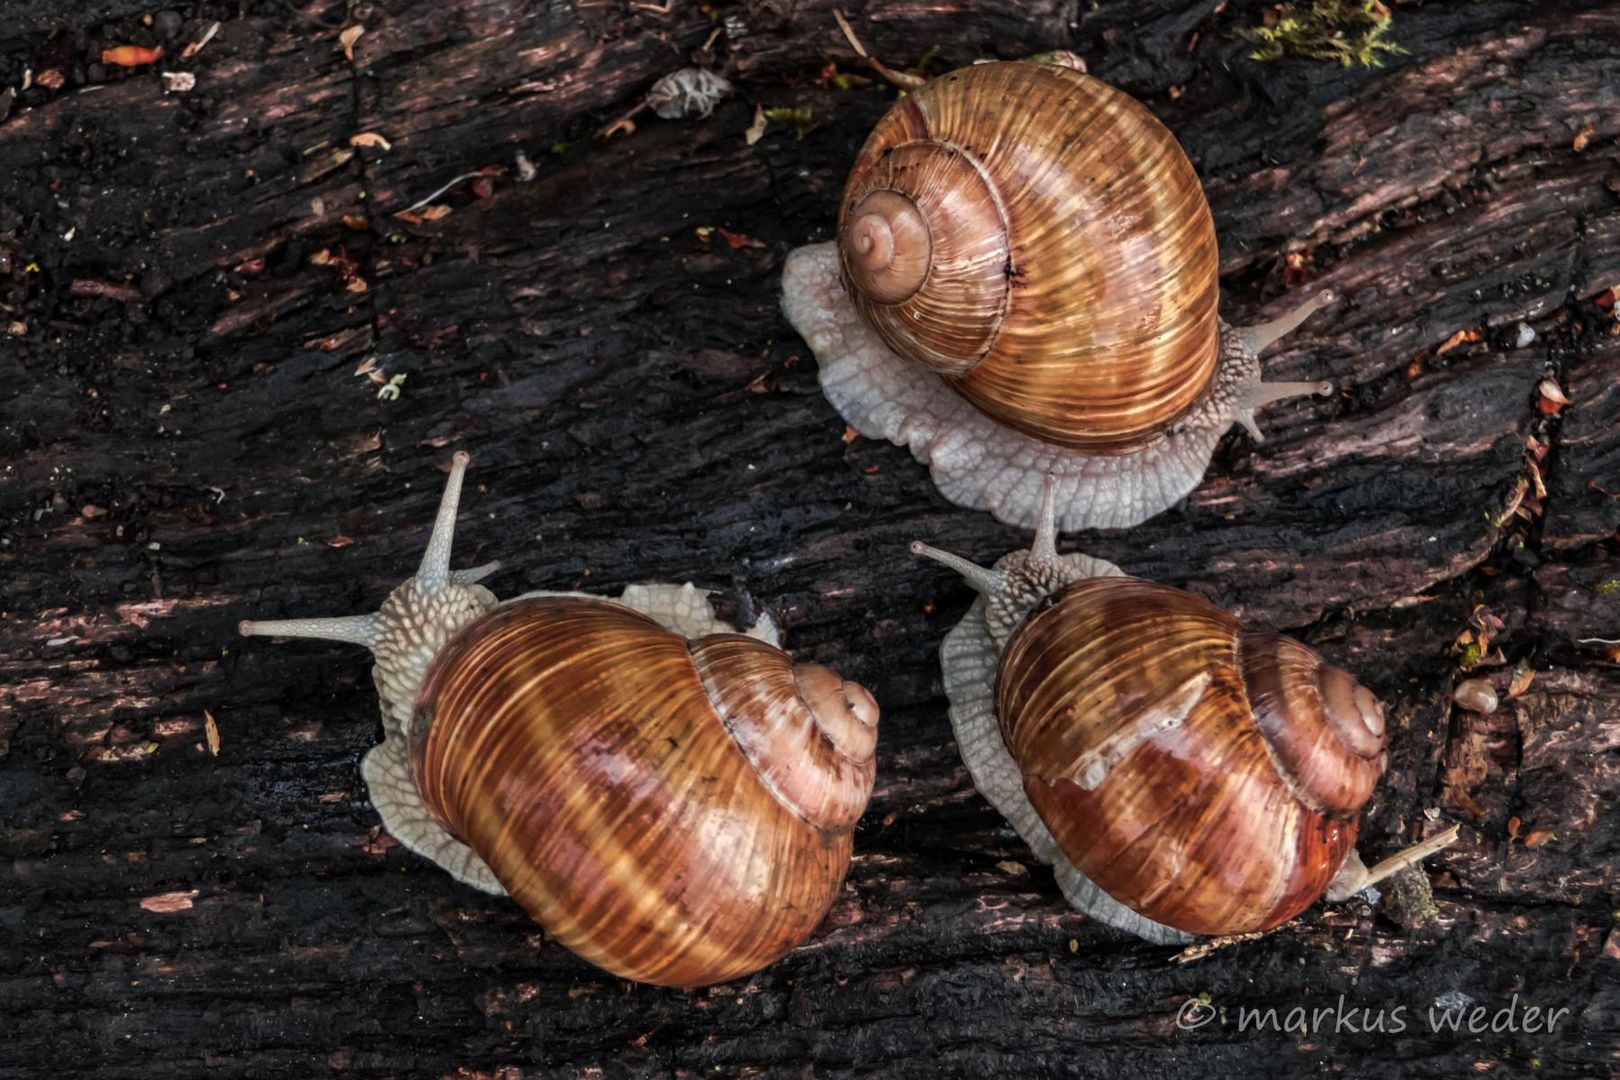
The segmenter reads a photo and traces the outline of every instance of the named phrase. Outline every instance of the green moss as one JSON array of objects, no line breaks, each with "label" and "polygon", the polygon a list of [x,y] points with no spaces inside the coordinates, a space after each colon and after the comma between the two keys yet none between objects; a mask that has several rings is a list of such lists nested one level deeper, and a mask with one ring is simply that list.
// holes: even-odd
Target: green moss
[{"label": "green moss", "polygon": [[801,140],[814,125],[812,110],[806,108],[798,108],[778,107],[764,109],[763,113],[766,119],[770,121],[794,125],[798,136]]},{"label": "green moss", "polygon": [[1609,579],[1599,584],[1595,590],[1599,596],[1610,597],[1620,593],[1620,579]]},{"label": "green moss", "polygon": [[1337,61],[1347,68],[1357,65],[1372,67],[1382,66],[1381,54],[1404,54],[1408,51],[1387,38],[1392,22],[1392,12],[1379,0],[1305,0],[1301,3],[1281,3],[1274,8],[1276,16],[1274,23],[1238,30],[1241,37],[1259,45],[1249,56],[1259,61],[1273,61],[1289,55]]}]

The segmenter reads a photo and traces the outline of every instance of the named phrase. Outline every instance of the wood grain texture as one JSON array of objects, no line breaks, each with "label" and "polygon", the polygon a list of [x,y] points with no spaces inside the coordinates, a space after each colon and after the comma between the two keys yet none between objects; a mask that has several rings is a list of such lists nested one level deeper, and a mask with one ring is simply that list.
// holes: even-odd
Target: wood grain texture
[{"label": "wood grain texture", "polygon": [[[135,0],[49,5],[0,0],[0,85],[61,64],[65,87],[0,97],[0,896],[0,1075],[162,1076],[1117,1075],[1608,1075],[1619,1017],[1614,975],[1620,672],[1599,638],[1619,638],[1620,339],[1594,297],[1620,278],[1620,206],[1615,193],[1620,19],[1608,4],[1395,4],[1398,55],[1377,71],[1249,60],[1231,33],[1260,15],[1241,3],[877,0],[845,8],[875,55],[906,65],[937,43],[947,64],[1068,47],[1165,121],[1202,175],[1221,242],[1224,316],[1239,324],[1281,309],[1288,255],[1346,298],[1264,362],[1278,376],[1332,376],[1341,395],[1275,409],[1262,448],[1233,435],[1193,498],[1137,529],[1065,541],[1298,636],[1372,687],[1389,706],[1391,767],[1360,829],[1369,858],[1397,850],[1429,808],[1465,822],[1463,841],[1436,864],[1437,927],[1410,937],[1358,904],[1313,908],[1277,932],[1185,964],[1077,917],[970,785],[949,738],[934,649],[971,600],[959,582],[906,554],[914,537],[987,561],[1028,538],[940,500],[903,448],[843,438],[803,349],[777,314],[776,272],[792,245],[831,237],[846,169],[893,95],[819,84],[825,63],[860,72],[822,0],[750,0],[706,13],[493,0],[388,0],[352,16],[340,2],[184,3],[183,41],[222,25],[192,63],[197,90],[166,96],[152,71],[90,71],[103,46],[158,41]],[[475,894],[378,836],[355,766],[378,736],[375,697],[358,650],[313,645],[243,650],[232,629],[240,617],[370,610],[418,561],[450,445],[477,453],[457,564],[503,559],[495,592],[693,578],[783,619],[792,651],[872,687],[885,710],[875,791],[845,890],[812,944],[724,992],[633,990],[543,939],[517,904]],[[639,120],[631,138],[591,138],[707,41],[740,91],[704,122]],[[1237,1008],[1334,1006],[1407,1006],[1404,1033],[1240,1034]],[[1500,619],[1499,712],[1481,718],[1451,709],[1456,640],[1478,602]],[[1495,1011],[1511,1000],[1574,1010],[1554,1033],[1433,1033],[1422,1012],[1453,990]],[[535,182],[446,195],[450,216],[417,226],[390,216],[466,170],[510,165],[520,145],[540,170]],[[1541,518],[1498,529],[1533,435],[1547,443]],[[781,123],[747,146],[754,104],[812,110],[805,137]],[[1176,1009],[1200,993],[1226,1012],[1195,1032],[1175,1028]],[[354,370],[365,358],[408,380],[391,403]],[[1536,386],[1551,371],[1573,401],[1555,418],[1540,412]],[[322,251],[352,259],[368,290],[355,294]],[[339,162],[351,136],[370,130],[391,141]],[[1537,671],[1521,697],[1505,699],[1513,663]],[[367,28],[348,61],[337,35],[356,20]]]}]

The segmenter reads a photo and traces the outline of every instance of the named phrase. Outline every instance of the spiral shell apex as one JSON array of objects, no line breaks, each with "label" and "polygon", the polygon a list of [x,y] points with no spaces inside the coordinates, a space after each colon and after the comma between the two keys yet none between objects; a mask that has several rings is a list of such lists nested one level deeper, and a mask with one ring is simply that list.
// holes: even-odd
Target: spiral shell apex
[{"label": "spiral shell apex", "polygon": [[852,828],[872,790],[876,715],[870,697],[837,679],[833,694],[807,703],[796,691],[796,672],[782,651],[742,635],[721,634],[690,642],[631,609],[585,597],[545,596],[512,601],[454,637],[436,659],[419,693],[410,763],[426,808],[481,855],[502,885],[551,935],[589,961],[625,977],[662,985],[693,986],[724,981],[764,967],[808,937],[833,902],[851,858]]},{"label": "spiral shell apex", "polygon": [[855,305],[891,350],[945,376],[959,393],[984,413],[1016,430],[1062,446],[1102,454],[1126,453],[1145,444],[1190,408],[1211,382],[1219,357],[1217,253],[1212,219],[1193,168],[1169,132],[1133,98],[1077,71],[1046,64],[990,63],[943,75],[901,100],[876,126],[850,174],[840,211],[839,242],[844,274]]},{"label": "spiral shell apex", "polygon": [[1383,710],[1371,693],[1302,644],[1269,631],[1247,628],[1231,615],[1190,593],[1129,578],[1098,578],[1071,585],[1032,611],[1001,657],[995,698],[1003,736],[1023,775],[1026,794],[1070,862],[1111,896],[1155,922],[1193,933],[1236,933],[1269,928],[1293,917],[1321,895],[1354,848],[1359,814],[1383,770],[1385,736]]}]

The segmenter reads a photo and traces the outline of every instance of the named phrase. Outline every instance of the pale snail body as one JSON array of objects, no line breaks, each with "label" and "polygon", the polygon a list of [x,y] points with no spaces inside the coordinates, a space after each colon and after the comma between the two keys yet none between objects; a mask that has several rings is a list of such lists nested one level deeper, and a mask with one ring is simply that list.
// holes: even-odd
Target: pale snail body
[{"label": "pale snail body", "polygon": [[912,548],[961,572],[982,596],[940,647],[945,687],[959,748],[977,787],[1053,870],[1067,899],[1085,913],[1156,943],[1184,942],[1192,935],[1260,932],[1291,919],[1320,897],[1343,899],[1453,841],[1455,828],[1367,870],[1354,851],[1359,816],[1386,765],[1384,710],[1372,693],[1303,644],[1268,630],[1252,627],[1191,593],[1123,576],[1117,566],[1081,555],[1057,555],[1050,486],[1034,546],[984,569],[919,544]]},{"label": "pale snail body", "polygon": [[1212,219],[1194,169],[1171,135],[1139,102],[1078,71],[1052,63],[986,63],[943,75],[903,98],[876,126],[852,169],[841,206],[837,242],[798,249],[784,267],[784,312],[816,353],[824,392],[857,431],[910,446],[949,499],[1023,526],[1035,523],[1044,475],[1056,478],[1061,528],[1130,526],[1171,505],[1197,485],[1222,434],[1237,422],[1257,436],[1253,410],[1279,397],[1328,392],[1326,383],[1261,383],[1257,353],[1329,299],[1325,292],[1276,322],[1238,331],[1218,319],[1217,249]]},{"label": "pale snail body", "polygon": [[726,981],[762,968],[808,938],[834,901],[850,862],[853,828],[873,789],[877,708],[868,692],[821,666],[792,665],[767,618],[746,636],[730,631],[693,586],[631,586],[618,601],[574,593],[532,593],[501,603],[475,581],[493,568],[449,573],[449,548],[466,456],[457,454],[424,566],[374,616],[243,624],[244,634],[325,637],[365,644],[373,650],[386,739],[366,756],[363,771],[372,800],[391,836],[478,888],[511,894],[559,943],[614,974],[659,985],[696,986]]}]

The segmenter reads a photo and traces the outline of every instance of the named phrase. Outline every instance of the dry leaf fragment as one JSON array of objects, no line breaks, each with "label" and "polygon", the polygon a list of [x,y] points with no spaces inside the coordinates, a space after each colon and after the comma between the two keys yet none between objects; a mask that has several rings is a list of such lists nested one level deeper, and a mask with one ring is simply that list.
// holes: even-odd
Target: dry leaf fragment
[{"label": "dry leaf fragment", "polygon": [[391,150],[392,146],[389,140],[377,132],[361,132],[350,137],[349,144],[356,147],[372,147],[379,148],[385,151]]},{"label": "dry leaf fragment", "polygon": [[1479,338],[1479,331],[1470,329],[1468,330],[1459,330],[1449,337],[1436,351],[1436,355],[1440,355],[1462,344],[1476,342]]},{"label": "dry leaf fragment", "polygon": [[398,842],[379,827],[374,827],[370,832],[368,841],[361,847],[365,853],[373,855],[382,855],[391,849],[398,846]]},{"label": "dry leaf fragment", "polygon": [[199,891],[194,889],[154,895],[141,899],[139,906],[144,910],[156,913],[176,913],[192,909],[194,900]]},{"label": "dry leaf fragment", "polygon": [[216,720],[208,709],[204,709],[206,744],[211,755],[218,756],[221,745],[221,739]]},{"label": "dry leaf fragment", "polygon": [[1540,398],[1538,405],[1540,410],[1543,414],[1554,416],[1559,414],[1563,406],[1569,404],[1570,400],[1554,378],[1548,377],[1542,380],[1538,387]]},{"label": "dry leaf fragment", "polygon": [[221,25],[219,21],[214,21],[199,40],[186,46],[181,55],[181,59],[189,59],[196,55],[205,46],[209,43],[218,32]]},{"label": "dry leaf fragment", "polygon": [[846,445],[852,443],[855,439],[859,437],[859,432],[852,426],[846,424],[842,436],[842,442]]},{"label": "dry leaf fragment", "polygon": [[1526,692],[1534,680],[1536,672],[1525,662],[1521,662],[1516,668],[1507,692],[1508,699],[1517,698]]},{"label": "dry leaf fragment", "polygon": [[347,60],[351,62],[354,60],[354,47],[356,43],[365,32],[365,27],[358,25],[345,28],[339,35],[339,44]]},{"label": "dry leaf fragment", "polygon": [[1526,460],[1526,469],[1535,493],[1535,497],[1539,500],[1547,498],[1547,492],[1540,468],[1535,459]]},{"label": "dry leaf fragment", "polygon": [[1533,848],[1541,846],[1552,840],[1555,835],[1555,830],[1550,827],[1539,827],[1529,831],[1524,838],[1524,843],[1527,848]]},{"label": "dry leaf fragment", "polygon": [[767,121],[763,108],[757,104],[752,122],[745,132],[745,144],[751,146],[755,144],[762,138],[767,126]]},{"label": "dry leaf fragment", "polygon": [[420,216],[423,221],[437,221],[447,216],[452,212],[452,208],[445,204],[434,204],[423,208],[420,212]]},{"label": "dry leaf fragment", "polygon": [[196,85],[196,75],[191,72],[162,72],[161,77],[164,83],[165,92],[174,93],[185,93],[194,89]]},{"label": "dry leaf fragment", "polygon": [[151,48],[133,45],[122,45],[103,50],[101,57],[101,63],[125,67],[136,67],[151,64],[163,57],[163,47]]},{"label": "dry leaf fragment", "polygon": [[745,234],[730,231],[722,227],[717,227],[716,231],[724,238],[732,250],[745,248],[762,249],[766,247],[764,243]]},{"label": "dry leaf fragment", "polygon": [[40,72],[34,82],[38,85],[48,90],[58,90],[64,85],[65,77],[62,71],[54,67]]},{"label": "dry leaf fragment", "polygon": [[[1528,487],[1528,480],[1522,474],[1516,480],[1514,489],[1505,507],[1494,520],[1494,524],[1499,528],[1503,527],[1514,515],[1525,497]],[[1488,637],[1482,634],[1481,650],[1488,641]]]},{"label": "dry leaf fragment", "polygon": [[331,538],[327,541],[327,546],[336,549],[341,549],[346,548],[354,543],[353,539],[345,535],[339,535]]},{"label": "dry leaf fragment", "polygon": [[1573,138],[1572,147],[1575,153],[1579,153],[1585,150],[1596,130],[1594,124],[1587,122]]}]

